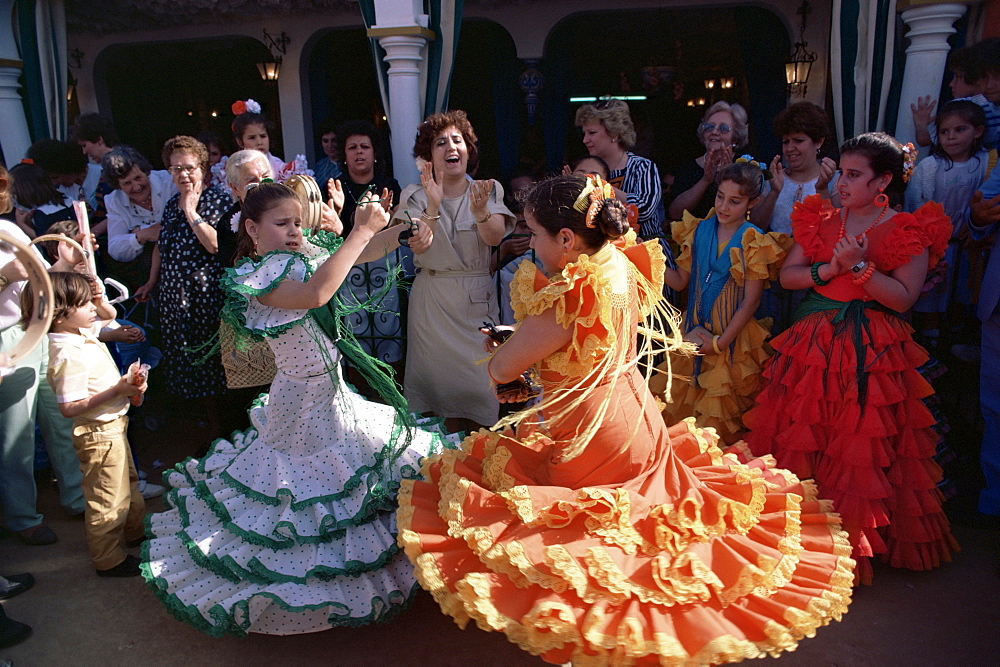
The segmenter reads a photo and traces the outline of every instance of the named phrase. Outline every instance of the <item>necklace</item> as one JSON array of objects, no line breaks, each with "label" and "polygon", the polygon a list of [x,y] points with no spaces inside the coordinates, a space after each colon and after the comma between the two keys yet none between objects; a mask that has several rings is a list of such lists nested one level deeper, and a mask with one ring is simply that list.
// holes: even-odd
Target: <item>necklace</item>
[{"label": "necklace", "polygon": [[[861,237],[865,235],[881,222],[890,207],[884,206],[880,214],[861,234],[856,236],[856,240],[860,241]],[[841,216],[842,220],[840,228],[839,238],[845,237],[847,217],[848,217],[848,209],[843,207]]]}]

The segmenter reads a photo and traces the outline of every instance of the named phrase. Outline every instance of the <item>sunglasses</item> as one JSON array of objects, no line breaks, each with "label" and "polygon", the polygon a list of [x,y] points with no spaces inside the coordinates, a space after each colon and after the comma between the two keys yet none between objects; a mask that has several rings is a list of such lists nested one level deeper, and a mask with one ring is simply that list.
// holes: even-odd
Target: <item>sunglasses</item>
[{"label": "sunglasses", "polygon": [[605,110],[612,107],[617,106],[622,103],[621,100],[616,99],[612,98],[612,99],[599,100],[593,104],[594,108],[599,111]]},{"label": "sunglasses", "polygon": [[168,171],[173,174],[178,174],[182,172],[190,173],[197,169],[200,169],[200,165],[176,165],[167,167]]},{"label": "sunglasses", "polygon": [[731,128],[728,124],[722,123],[717,125],[714,123],[703,123],[700,127],[700,133],[705,134],[710,133],[718,129],[719,132],[724,134],[729,132]]}]

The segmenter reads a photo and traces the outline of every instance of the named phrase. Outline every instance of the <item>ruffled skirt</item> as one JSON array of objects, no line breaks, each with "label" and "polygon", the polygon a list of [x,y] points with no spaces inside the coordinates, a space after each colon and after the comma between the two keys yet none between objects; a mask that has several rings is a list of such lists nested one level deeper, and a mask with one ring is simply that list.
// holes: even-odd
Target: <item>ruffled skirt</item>
[{"label": "ruffled skirt", "polygon": [[[767,344],[769,320],[762,322],[751,319],[743,329],[733,345],[723,350],[723,354],[698,356],[674,355],[669,369],[674,377],[670,397],[665,397],[667,362],[657,368],[664,373],[654,373],[649,385],[654,394],[663,397],[666,404],[663,413],[666,423],[673,423],[692,415],[698,427],[713,427],[724,444],[733,444],[744,430],[742,416],[752,406],[761,384],[761,370],[771,351]],[[700,371],[695,375],[696,365]]]},{"label": "ruffled skirt", "polygon": [[926,352],[911,339],[911,327],[899,318],[874,309],[866,310],[867,324],[860,333],[864,348],[861,365],[867,372],[866,398],[860,403],[861,382],[851,326],[841,331],[833,322],[834,310],[810,314],[771,342],[776,353],[764,370],[765,385],[754,408],[743,417],[750,432],[746,439],[754,455],[773,454],[779,465],[804,478],[815,478],[822,496],[832,500],[850,536],[862,583],[871,583],[871,568],[867,558],[879,553],[891,566],[925,571],[951,559],[951,552],[958,549],[941,506],[941,493],[936,487],[942,473],[934,458],[938,438],[933,428],[935,420],[922,400],[933,390],[916,369],[928,359]]},{"label": "ruffled skirt", "polygon": [[326,376],[301,380],[278,374],[270,396],[295,398],[269,404],[269,396],[262,396],[249,411],[253,427],[232,437],[232,441],[217,440],[203,460],[189,459],[164,474],[170,511],[149,515],[141,567],[147,583],[176,617],[211,635],[294,634],[386,620],[404,608],[417,588],[411,567],[396,545],[395,498],[400,478],[417,475],[420,458],[441,448],[442,435],[412,428],[412,440],[395,459],[391,453],[394,439],[400,435],[391,408],[366,401],[346,388],[336,391]]},{"label": "ruffled skirt", "polygon": [[[582,454],[570,461],[558,460],[559,434],[521,425],[516,436],[481,431],[464,440],[461,451],[446,451],[424,462],[423,481],[404,480],[399,497],[399,541],[412,561],[420,583],[462,628],[472,619],[483,630],[501,631],[521,648],[552,663],[639,664],[723,663],[787,651],[832,619],[839,619],[850,601],[853,564],[848,541],[827,501],[817,500],[814,486],[772,467],[770,456],[745,465],[718,450],[712,431],[694,428],[691,418],[667,430],[648,392],[645,409],[630,397],[646,392],[637,373],[620,405],[611,405],[607,422],[617,433],[599,432]],[[622,432],[635,437],[623,446]]]}]

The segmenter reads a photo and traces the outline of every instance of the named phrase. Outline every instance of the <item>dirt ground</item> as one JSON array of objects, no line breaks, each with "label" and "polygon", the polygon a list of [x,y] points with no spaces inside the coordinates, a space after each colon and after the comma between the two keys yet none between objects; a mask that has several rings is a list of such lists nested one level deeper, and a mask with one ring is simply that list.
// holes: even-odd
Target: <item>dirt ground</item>
[{"label": "dirt ground", "polygon": [[[497,633],[486,633],[472,627],[462,631],[442,613],[427,593],[421,593],[410,609],[388,624],[286,637],[252,635],[246,638],[213,639],[171,617],[139,578],[119,580],[96,578],[87,558],[82,521],[67,518],[57,502],[56,490],[47,480],[39,485],[41,511],[61,539],[56,545],[28,548],[10,538],[0,540],[0,574],[32,572],[38,581],[34,589],[2,604],[9,617],[33,625],[33,637],[14,647],[0,650],[0,660],[8,659],[18,666],[79,665],[257,665],[278,664],[383,665],[542,665]],[[995,665],[1000,654],[1000,529],[955,525],[953,531],[962,548],[951,563],[930,572],[899,571],[876,565],[874,586],[857,589],[849,611],[842,621],[824,628],[779,659],[787,666]],[[970,513],[978,483],[975,454],[978,446],[973,370],[959,365],[946,375],[939,390],[952,423],[948,441],[956,452],[947,469],[959,494],[945,506],[958,519]],[[142,412],[135,416],[132,434],[142,466],[156,479],[160,469],[192,453],[206,437],[194,407],[168,405],[166,398],[153,392]],[[231,400],[233,425],[240,421],[242,395]],[[150,502],[150,512],[164,509],[159,500]]]}]

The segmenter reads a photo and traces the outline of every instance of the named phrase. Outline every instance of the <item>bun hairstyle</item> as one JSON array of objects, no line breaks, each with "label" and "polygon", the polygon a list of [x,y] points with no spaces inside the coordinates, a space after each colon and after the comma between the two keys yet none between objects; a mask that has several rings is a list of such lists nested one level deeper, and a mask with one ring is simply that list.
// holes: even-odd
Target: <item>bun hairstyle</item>
[{"label": "bun hairstyle", "polygon": [[626,234],[630,228],[625,206],[615,198],[605,199],[594,220],[596,226],[588,227],[586,223],[586,209],[582,212],[574,207],[588,183],[588,178],[582,175],[570,174],[552,177],[530,187],[521,197],[525,211],[533,216],[536,222],[553,236],[565,228],[574,232],[588,248],[599,248],[607,241],[616,239]]},{"label": "bun hairstyle", "polygon": [[884,192],[889,198],[889,205],[894,207],[902,204],[906,185],[904,178],[904,155],[902,146],[890,135],[880,132],[872,132],[859,135],[846,141],[840,148],[841,157],[847,154],[857,154],[865,157],[876,176],[888,173],[893,177]]},{"label": "bun hairstyle", "polygon": [[715,181],[718,186],[727,181],[731,181],[739,186],[741,194],[752,199],[758,197],[762,194],[765,177],[764,172],[756,162],[740,161],[726,165],[717,172]]},{"label": "bun hairstyle", "polygon": [[263,214],[285,200],[289,199],[299,202],[299,198],[292,189],[285,185],[271,182],[262,182],[248,190],[242,205],[240,223],[237,233],[236,250],[234,256],[234,260],[255,255],[254,242],[246,230],[246,220],[251,219],[258,222]]}]

